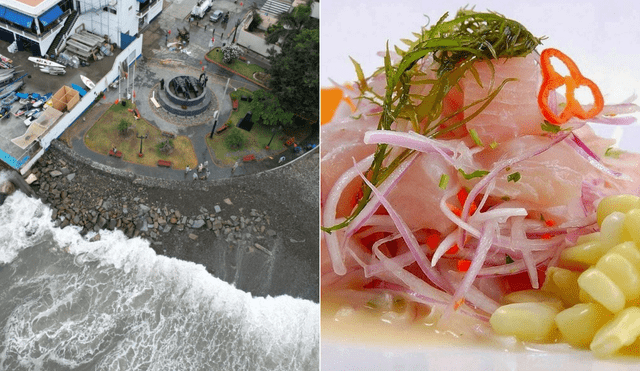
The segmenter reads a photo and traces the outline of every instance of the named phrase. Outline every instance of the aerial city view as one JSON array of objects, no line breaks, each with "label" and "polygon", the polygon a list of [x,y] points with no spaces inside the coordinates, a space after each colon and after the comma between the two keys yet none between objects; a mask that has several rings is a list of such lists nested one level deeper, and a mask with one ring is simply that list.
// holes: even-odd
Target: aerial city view
[{"label": "aerial city view", "polygon": [[319,35],[319,2],[295,0],[166,0],[2,0],[0,7],[0,330],[0,370],[317,370],[319,366]]}]

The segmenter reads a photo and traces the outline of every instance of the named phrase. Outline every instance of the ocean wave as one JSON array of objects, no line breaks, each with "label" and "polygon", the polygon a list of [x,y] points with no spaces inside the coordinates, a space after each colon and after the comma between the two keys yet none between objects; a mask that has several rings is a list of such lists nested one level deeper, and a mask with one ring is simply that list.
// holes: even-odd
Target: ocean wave
[{"label": "ocean wave", "polygon": [[93,369],[100,370],[310,370],[319,368],[319,304],[286,296],[260,298],[252,296],[209,274],[204,266],[156,254],[145,239],[128,239],[121,231],[100,231],[101,240],[90,242],[91,235],[82,236],[76,227],[56,228],[51,220],[51,210],[39,201],[16,192],[0,208],[0,327],[3,331],[0,343],[0,369],[23,370]]}]

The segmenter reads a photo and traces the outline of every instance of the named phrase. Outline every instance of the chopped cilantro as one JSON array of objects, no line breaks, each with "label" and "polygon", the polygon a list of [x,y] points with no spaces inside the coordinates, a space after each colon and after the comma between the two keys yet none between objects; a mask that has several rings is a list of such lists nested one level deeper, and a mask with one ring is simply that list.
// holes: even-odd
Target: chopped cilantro
[{"label": "chopped cilantro", "polygon": [[488,145],[493,149],[497,148],[498,144],[498,142],[494,141]]},{"label": "chopped cilantro", "polygon": [[541,125],[541,129],[544,131],[552,133],[557,133],[561,130],[560,126],[552,124],[545,120]]},{"label": "chopped cilantro", "polygon": [[519,172],[515,172],[513,173],[508,175],[507,178],[508,181],[513,181],[514,183],[520,180],[521,178],[521,176]]},{"label": "chopped cilantro", "polygon": [[465,173],[464,170],[460,169],[458,169],[458,170],[466,180],[469,180],[478,177],[483,177],[483,176],[488,174],[489,172],[490,171],[482,170],[477,170],[469,174]]},{"label": "chopped cilantro", "polygon": [[440,177],[439,187],[444,190],[445,190],[448,184],[449,178],[450,177],[446,174],[442,174],[441,179]]},{"label": "chopped cilantro", "polygon": [[606,157],[619,158],[619,157],[622,152],[621,150],[613,148],[614,147],[609,147],[605,152],[605,154],[604,154]]},{"label": "chopped cilantro", "polygon": [[484,145],[475,129],[471,129],[470,128],[469,133],[474,142],[479,146],[484,146]]}]

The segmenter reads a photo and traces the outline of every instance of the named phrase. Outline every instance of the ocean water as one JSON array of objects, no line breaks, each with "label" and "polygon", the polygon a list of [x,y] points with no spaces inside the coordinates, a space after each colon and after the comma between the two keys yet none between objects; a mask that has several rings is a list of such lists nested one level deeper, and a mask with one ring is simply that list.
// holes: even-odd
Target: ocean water
[{"label": "ocean water", "polygon": [[210,275],[203,266],[155,254],[146,241],[137,238],[129,239],[120,232],[102,231],[100,241],[89,242],[90,235],[82,236],[73,227],[55,228],[51,219],[51,210],[39,201],[17,191],[0,206],[0,370],[295,370],[317,370],[319,366],[319,304],[286,296],[261,298],[254,297]]}]

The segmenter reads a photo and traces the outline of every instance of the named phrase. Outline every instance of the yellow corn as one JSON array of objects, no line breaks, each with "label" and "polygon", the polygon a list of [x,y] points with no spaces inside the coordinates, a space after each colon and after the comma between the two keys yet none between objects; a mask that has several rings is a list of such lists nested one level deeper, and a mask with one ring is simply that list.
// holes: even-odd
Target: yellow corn
[{"label": "yellow corn", "polygon": [[640,296],[640,273],[632,263],[620,254],[610,251],[597,262],[595,268],[599,270],[612,280],[623,293],[627,301],[632,300]]},{"label": "yellow corn", "polygon": [[507,304],[520,303],[529,303],[527,302],[546,304],[559,311],[563,310],[564,308],[563,302],[553,293],[539,290],[532,290],[525,290],[513,292],[507,295],[502,298],[502,303],[506,305]]},{"label": "yellow corn", "polygon": [[601,304],[611,312],[616,313],[624,309],[625,303],[626,302],[624,294],[621,290],[610,278],[597,268],[592,267],[588,269],[579,276],[578,281],[578,285],[597,302]]},{"label": "yellow corn", "polygon": [[616,195],[612,196],[608,196],[601,200],[597,208],[597,219],[598,225],[602,226],[602,223],[607,216],[616,211],[618,212],[625,213],[632,209],[640,208],[640,197],[632,195]]},{"label": "yellow corn", "polygon": [[589,347],[595,355],[599,357],[607,357],[613,354],[625,346],[631,345],[640,335],[640,308],[636,307],[629,307],[619,313],[610,321],[603,326],[595,335]]},{"label": "yellow corn", "polygon": [[490,319],[490,324],[496,333],[502,335],[512,335],[521,340],[530,341],[541,341],[548,340],[555,327],[555,317],[558,311],[551,306],[541,303],[514,303],[499,307],[492,315]]},{"label": "yellow corn", "polygon": [[557,267],[549,267],[546,272],[546,278],[541,290],[552,293],[561,299],[565,307],[570,307],[580,302],[578,294],[579,294],[578,278],[580,273]]},{"label": "yellow corn", "polygon": [[564,340],[571,345],[579,347],[588,347],[597,331],[608,321],[613,318],[613,314],[597,303],[580,303],[557,314],[555,320],[557,326]]},{"label": "yellow corn", "polygon": [[628,234],[629,238],[634,241],[636,245],[640,245],[640,207],[629,211],[626,215],[624,223],[625,234]]}]

